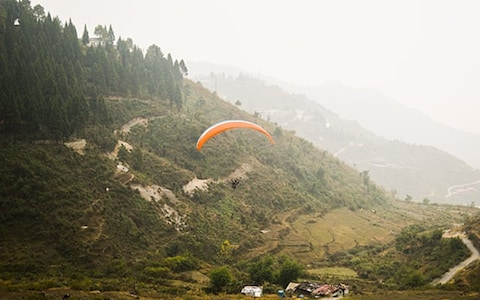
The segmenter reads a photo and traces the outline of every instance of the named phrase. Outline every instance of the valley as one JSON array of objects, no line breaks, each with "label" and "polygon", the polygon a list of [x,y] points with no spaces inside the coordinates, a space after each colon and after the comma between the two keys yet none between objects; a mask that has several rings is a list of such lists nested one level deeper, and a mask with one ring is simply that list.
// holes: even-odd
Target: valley
[{"label": "valley", "polygon": [[[0,63],[6,72],[1,78],[0,122],[0,299],[245,299],[241,292],[245,286],[262,287],[265,299],[278,299],[278,292],[295,283],[327,283],[349,288],[348,299],[432,299],[479,299],[479,266],[474,249],[480,247],[480,214],[473,202],[477,199],[479,174],[460,160],[433,147],[386,140],[341,117],[303,95],[293,95],[242,76],[236,82],[211,77],[205,82],[192,80],[184,59],[176,59],[159,46],[137,47],[130,38],[116,38],[112,26],[98,25],[92,38],[85,25],[81,40],[72,22],[63,22],[28,1],[0,0]],[[230,120],[250,126],[220,132],[200,146],[199,141],[209,127]],[[440,286],[430,284],[453,268],[461,270]],[[473,244],[456,237],[444,238],[443,233],[453,227]],[[238,91],[224,97],[224,86]],[[214,81],[221,89],[207,89]]]}]

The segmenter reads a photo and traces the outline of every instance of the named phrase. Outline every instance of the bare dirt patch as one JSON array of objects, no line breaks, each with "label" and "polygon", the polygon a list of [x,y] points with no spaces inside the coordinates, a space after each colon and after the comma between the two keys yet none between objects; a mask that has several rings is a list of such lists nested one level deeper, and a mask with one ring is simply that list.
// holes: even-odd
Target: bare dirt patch
[{"label": "bare dirt patch", "polygon": [[80,139],[70,142],[65,142],[64,145],[78,153],[82,155],[86,154],[84,152],[84,151],[86,144],[86,140],[84,139]]},{"label": "bare dirt patch", "polygon": [[199,179],[196,177],[195,177],[183,187],[183,191],[187,194],[191,195],[196,189],[204,191],[208,189],[208,184],[214,181],[211,179]]},{"label": "bare dirt patch", "polygon": [[240,178],[244,179],[248,178],[247,174],[253,169],[252,165],[248,163],[243,163],[241,166],[227,176],[223,178],[216,181],[210,178],[206,179],[200,179],[196,177],[194,178],[183,187],[184,192],[189,195],[193,194],[195,190],[207,191],[208,185],[212,183],[216,183],[229,182],[234,179],[238,179]]},{"label": "bare dirt patch", "polygon": [[133,146],[132,146],[126,142],[119,140],[116,145],[114,149],[111,153],[107,154],[108,157],[112,159],[116,159],[118,156],[118,152],[119,150],[122,146],[125,147],[126,150],[130,152],[133,150]]},{"label": "bare dirt patch", "polygon": [[127,123],[122,126],[120,130],[120,132],[126,134],[130,133],[131,128],[137,125],[149,126],[148,125],[148,121],[150,121],[146,118],[144,118],[138,117],[140,118],[135,118],[131,120]]}]

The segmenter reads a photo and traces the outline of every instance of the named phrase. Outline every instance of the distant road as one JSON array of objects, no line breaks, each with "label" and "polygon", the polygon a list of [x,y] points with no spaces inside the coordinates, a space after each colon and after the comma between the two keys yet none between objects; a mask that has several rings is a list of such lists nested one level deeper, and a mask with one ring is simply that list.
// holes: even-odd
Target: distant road
[{"label": "distant road", "polygon": [[468,248],[472,253],[472,255],[467,259],[456,266],[452,268],[446,273],[444,274],[442,278],[437,279],[432,282],[433,285],[441,284],[445,284],[449,282],[456,274],[468,265],[474,261],[479,259],[479,251],[477,250],[469,239],[465,237],[461,237],[463,242]]},{"label": "distant road", "polygon": [[455,185],[448,187],[447,191],[447,195],[445,195],[445,198],[448,198],[454,194],[456,194],[460,192],[456,192],[455,189],[463,188],[467,188],[473,185],[475,185],[480,184],[480,180],[475,181],[470,183],[467,183],[463,184]]}]

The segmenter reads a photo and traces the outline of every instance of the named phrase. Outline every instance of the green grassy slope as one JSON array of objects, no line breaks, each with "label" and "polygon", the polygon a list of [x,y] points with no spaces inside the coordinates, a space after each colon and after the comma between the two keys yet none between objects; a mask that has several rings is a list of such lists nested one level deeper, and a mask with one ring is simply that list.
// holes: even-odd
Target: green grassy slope
[{"label": "green grassy slope", "polygon": [[[368,174],[360,173],[290,132],[240,110],[194,83],[185,80],[190,92],[182,109],[178,110],[157,99],[107,99],[107,105],[113,126],[109,127],[89,127],[75,136],[87,140],[83,155],[61,144],[3,143],[0,149],[0,176],[3,183],[0,190],[0,258],[1,290],[41,289],[69,286],[77,289],[124,290],[143,287],[149,291],[159,287],[179,293],[206,285],[196,275],[183,273],[185,268],[205,277],[213,267],[225,264],[233,266],[238,262],[251,260],[267,253],[292,257],[303,265],[312,264],[322,265],[328,255],[358,246],[391,242],[393,233],[409,224],[423,221],[428,213],[431,222],[443,226],[452,221],[461,221],[465,212],[452,211],[446,222],[435,205],[416,216],[404,208],[398,208],[387,193],[370,181]],[[195,149],[196,138],[212,123],[225,119],[246,119],[263,125],[275,138],[274,146],[258,132],[246,130],[233,130],[213,138],[200,152]],[[190,194],[183,188],[195,178],[211,180],[207,190],[198,190]],[[241,184],[233,190],[228,183],[233,174],[240,174]],[[137,117],[142,121],[122,133],[122,126]],[[119,140],[132,148],[121,147],[116,157],[110,154]],[[231,245],[230,251],[220,251],[225,240]],[[142,196],[144,191],[151,191],[151,197]],[[119,170],[119,163],[129,169]]]},{"label": "green grassy slope", "polygon": [[[199,86],[187,81],[192,91],[183,110],[178,111],[158,100],[127,99],[107,101],[113,123],[112,128],[88,128],[77,134],[77,138],[86,138],[85,156],[78,154],[61,144],[4,143],[0,150],[2,186],[1,191],[2,245],[1,269],[7,273],[25,272],[40,276],[51,265],[87,270],[111,263],[112,259],[121,261],[154,253],[167,251],[168,247],[181,249],[178,253],[186,253],[185,246],[201,258],[213,263],[217,247],[224,239],[236,244],[249,243],[261,229],[270,225],[276,214],[292,209],[326,211],[334,207],[350,206],[354,211],[366,203],[387,201],[384,193],[352,169],[293,134],[253,117],[213,95]],[[228,132],[211,140],[200,153],[194,146],[197,138],[203,130],[215,122],[231,118],[245,119],[258,122],[274,134],[276,142],[274,146],[258,133],[241,130]],[[173,192],[178,202],[171,205],[187,223],[180,233],[177,225],[167,222],[161,203],[147,201],[128,184],[157,185]],[[209,190],[188,196],[181,190],[192,178],[225,178],[244,163],[252,167],[235,191],[226,182],[211,185]],[[106,157],[118,139],[133,146],[133,152],[123,151],[115,161]],[[134,126],[129,134],[119,132],[120,126],[137,117],[149,118],[148,126]],[[127,174],[119,172],[116,166],[120,162],[130,167]],[[176,246],[168,244],[168,240],[175,240]],[[252,245],[243,246],[246,252]]]}]

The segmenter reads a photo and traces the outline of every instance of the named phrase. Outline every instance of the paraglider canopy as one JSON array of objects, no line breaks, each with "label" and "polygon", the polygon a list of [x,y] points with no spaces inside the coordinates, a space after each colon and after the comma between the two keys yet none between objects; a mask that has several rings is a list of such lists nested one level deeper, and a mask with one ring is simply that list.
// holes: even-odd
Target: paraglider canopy
[{"label": "paraglider canopy", "polygon": [[215,124],[210,127],[203,132],[197,141],[196,148],[200,151],[203,146],[210,138],[227,130],[238,128],[247,128],[256,130],[260,132],[266,136],[270,140],[273,145],[274,141],[272,137],[265,129],[258,125],[254,123],[248,121],[240,120],[226,120],[228,121],[223,121]]}]

